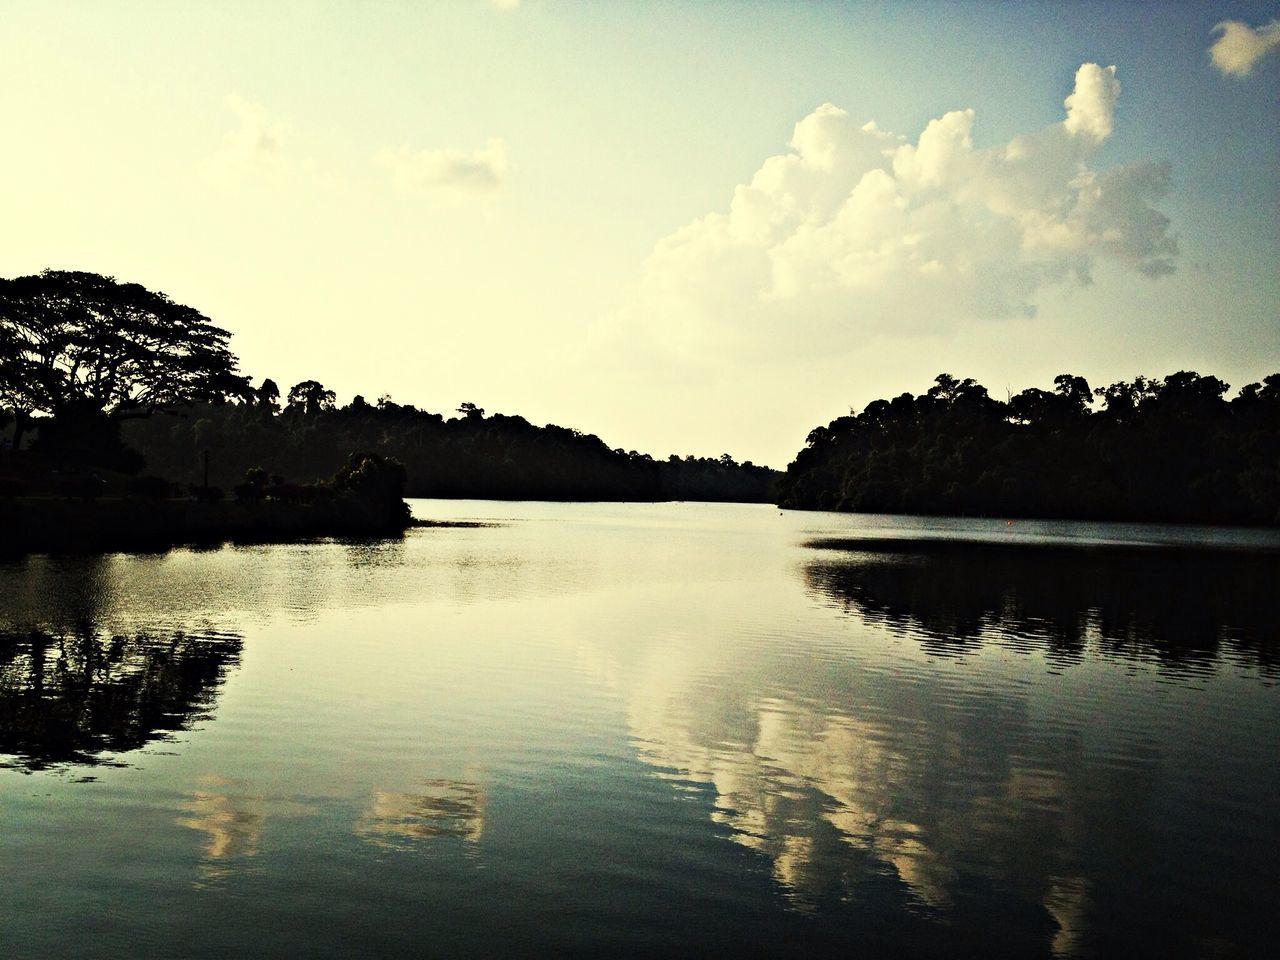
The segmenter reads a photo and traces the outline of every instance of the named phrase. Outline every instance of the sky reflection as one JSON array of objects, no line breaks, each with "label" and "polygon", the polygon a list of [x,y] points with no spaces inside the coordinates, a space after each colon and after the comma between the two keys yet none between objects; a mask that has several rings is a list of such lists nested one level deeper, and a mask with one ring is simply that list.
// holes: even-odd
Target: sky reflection
[{"label": "sky reflection", "polygon": [[198,868],[197,886],[228,878],[245,860],[258,854],[266,818],[264,798],[245,791],[244,782],[214,776],[201,777],[202,788],[193,792],[181,805],[182,815],[175,820],[178,825],[203,834],[201,857]]},{"label": "sky reflection", "polygon": [[[1119,555],[818,548],[804,544],[857,518],[699,505],[502,505],[535,516],[493,529],[429,528],[395,546],[339,543],[25,563],[0,611],[0,750],[5,758],[0,877],[14,892],[24,934],[56,955],[60,935],[37,921],[70,902],[93,903],[107,877],[130,930],[163,929],[192,954],[237,955],[279,932],[283,910],[320,946],[337,908],[386,954],[444,930],[451,955],[495,946],[476,930],[515,928],[543,953],[607,953],[640,930],[654,956],[694,943],[712,954],[748,935],[775,952],[974,956],[997,942],[1007,957],[1129,955],[1141,944],[1170,955],[1266,941],[1274,866],[1262,855],[1275,831],[1275,597],[1260,587],[1268,567],[1220,553],[1213,563],[1157,556],[1148,570]],[[218,916],[217,932],[198,943],[177,919]],[[83,855],[70,862],[60,853],[70,837]],[[91,784],[66,775],[92,765]]]},{"label": "sky reflection", "polygon": [[483,837],[487,797],[482,785],[467,780],[425,779],[417,783],[412,792],[374,791],[370,802],[354,827],[356,834],[379,846],[395,849],[405,840],[414,841],[451,837],[477,844]]}]

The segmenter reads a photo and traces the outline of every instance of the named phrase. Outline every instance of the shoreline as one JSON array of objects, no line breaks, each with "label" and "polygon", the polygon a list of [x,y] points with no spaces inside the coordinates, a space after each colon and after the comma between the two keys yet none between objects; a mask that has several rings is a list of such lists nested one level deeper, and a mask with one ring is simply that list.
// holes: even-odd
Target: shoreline
[{"label": "shoreline", "polygon": [[0,499],[0,559],[14,559],[33,554],[72,554],[102,552],[156,552],[180,546],[212,546],[227,543],[293,543],[330,538],[379,539],[400,537],[414,524],[402,500],[395,504],[371,503],[354,498],[308,504],[268,501],[252,503],[236,501],[209,503],[187,500],[100,499],[81,500],[47,497]]},{"label": "shoreline", "polygon": [[[373,501],[352,497],[304,503],[277,500],[204,502],[188,499],[149,500],[131,497],[101,497],[85,501],[51,495],[0,499],[0,561],[41,554],[58,555],[123,552],[154,553],[180,547],[208,548],[222,545],[284,544],[339,540],[401,539],[409,529],[503,527],[503,521],[414,518],[405,500]],[[839,551],[944,553],[963,550],[1050,552],[1061,550],[1108,552],[1128,550],[1237,552],[1276,555],[1280,548],[1269,542],[1262,544],[1182,542],[1112,543],[1103,540],[1061,541],[1046,529],[1030,540],[1006,539],[1004,526],[972,536],[889,532],[811,539],[804,546]],[[1228,523],[1066,518],[1017,518],[1020,534],[1026,525],[1062,523],[1152,525],[1187,529],[1204,528],[1280,536],[1277,527]],[[867,517],[913,517],[923,521],[993,519],[961,514],[898,514],[862,513]],[[856,513],[773,506],[791,513],[827,512],[853,517]],[[674,503],[683,501],[633,501],[643,503]],[[547,503],[632,501],[556,501]]]}]

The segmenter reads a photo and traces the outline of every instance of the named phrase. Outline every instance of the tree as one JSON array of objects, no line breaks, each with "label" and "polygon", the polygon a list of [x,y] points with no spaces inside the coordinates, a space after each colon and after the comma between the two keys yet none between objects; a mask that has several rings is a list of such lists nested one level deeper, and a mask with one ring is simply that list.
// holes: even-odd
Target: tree
[{"label": "tree", "polygon": [[1086,379],[1065,373],[1059,375],[1054,378],[1055,391],[1062,400],[1066,411],[1073,415],[1081,416],[1087,413],[1092,403],[1093,394]]},{"label": "tree", "polygon": [[1193,371],[1179,371],[1166,378],[1158,394],[1159,406],[1167,408],[1174,408],[1183,413],[1199,413],[1220,408],[1225,402],[1222,398],[1229,388],[1228,384],[1214,376],[1203,376]]},{"label": "tree", "polygon": [[1041,424],[1052,421],[1054,413],[1058,408],[1060,397],[1042,389],[1031,387],[1011,397],[1007,405],[1009,420],[1015,423],[1026,424]]},{"label": "tree", "polygon": [[935,379],[935,386],[928,390],[927,396],[949,403],[956,399],[961,385],[953,376],[947,373],[941,373]]},{"label": "tree", "polygon": [[117,282],[114,278],[86,272],[45,270],[39,274],[0,280],[0,401],[12,409],[17,420],[15,446],[32,414],[46,414],[60,420],[144,417],[159,409],[183,403],[249,395],[248,380],[237,373],[237,360],[227,347],[230,335],[196,310],[136,284]]},{"label": "tree", "polygon": [[1103,400],[1103,411],[1107,418],[1114,422],[1129,422],[1141,408],[1159,393],[1160,381],[1138,376],[1131,382],[1120,381],[1105,388],[1096,388],[1093,393]]},{"label": "tree", "polygon": [[287,408],[293,410],[300,410],[304,415],[311,416],[322,411],[329,411],[335,409],[336,397],[334,391],[326,389],[323,385],[314,380],[307,380],[294,385],[290,390],[287,399]]},{"label": "tree", "polygon": [[13,446],[15,450],[19,448],[29,416],[37,407],[40,392],[37,387],[42,371],[26,354],[16,331],[0,320],[0,412],[0,429],[12,422],[14,426]]},{"label": "tree", "polygon": [[279,408],[280,389],[273,379],[265,378],[255,393],[255,398],[258,406],[264,410],[273,413]]},{"label": "tree", "polygon": [[1052,428],[1065,428],[1088,415],[1094,394],[1084,378],[1068,374],[1060,374],[1054,378],[1055,391],[1051,393],[1037,388],[1029,388],[1010,398],[1007,407],[1007,415],[1010,422]]}]

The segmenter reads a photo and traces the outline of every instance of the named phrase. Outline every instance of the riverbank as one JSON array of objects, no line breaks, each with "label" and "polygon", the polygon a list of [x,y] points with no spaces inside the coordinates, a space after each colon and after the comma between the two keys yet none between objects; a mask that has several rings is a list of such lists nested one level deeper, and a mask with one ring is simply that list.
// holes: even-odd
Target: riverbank
[{"label": "riverbank", "polygon": [[227,542],[248,543],[284,543],[326,538],[377,538],[401,536],[413,523],[405,505],[347,497],[312,503],[223,501],[211,503],[184,499],[151,500],[128,498],[82,500],[48,497],[26,497],[0,500],[0,556],[12,557],[30,553],[68,553],[160,550],[179,545],[214,545]]}]

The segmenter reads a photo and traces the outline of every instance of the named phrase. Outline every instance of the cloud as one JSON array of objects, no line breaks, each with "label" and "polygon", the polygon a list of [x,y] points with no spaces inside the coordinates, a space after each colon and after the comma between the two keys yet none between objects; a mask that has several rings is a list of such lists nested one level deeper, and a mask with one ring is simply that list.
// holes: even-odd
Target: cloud
[{"label": "cloud", "polygon": [[870,335],[886,332],[933,332],[973,318],[993,319],[1034,316],[1036,294],[1044,285],[1062,282],[1087,283],[1097,261],[1115,261],[1150,277],[1172,272],[1177,248],[1166,219],[1153,205],[1168,190],[1168,166],[1147,161],[1095,171],[1087,163],[1112,133],[1119,87],[1114,68],[1085,64],[1078,69],[1064,120],[990,148],[973,145],[974,110],[956,110],[930,121],[914,143],[869,123],[859,125],[837,106],[826,103],[796,124],[789,153],[767,158],[750,181],[735,188],[727,213],[712,212],[659,241],[644,265],[638,300],[619,318],[630,334],[691,355],[744,342],[768,352],[840,349]]},{"label": "cloud", "polygon": [[1247,76],[1258,61],[1269,51],[1280,45],[1280,20],[1274,20],[1256,29],[1240,21],[1224,21],[1216,25],[1213,32],[1221,34],[1209,49],[1213,64],[1224,74],[1239,77]]},{"label": "cloud", "polygon": [[251,176],[262,174],[282,174],[290,171],[292,165],[286,149],[292,131],[289,123],[273,118],[262,104],[242,98],[236,94],[229,94],[223,102],[236,116],[239,125],[224,136],[223,144],[204,164],[204,173],[208,179],[226,186],[235,186]]},{"label": "cloud", "polygon": [[1063,102],[1068,114],[1063,126],[1070,134],[1088,136],[1100,141],[1110,136],[1113,129],[1114,109],[1120,90],[1120,83],[1115,79],[1116,69],[1114,65],[1104,69],[1095,64],[1084,64],[1077,71],[1074,90]]},{"label": "cloud", "polygon": [[391,172],[393,183],[397,189],[407,192],[481,196],[490,195],[500,190],[506,182],[510,168],[504,139],[494,137],[488,140],[484,147],[468,152],[458,149],[445,149],[414,151],[406,146],[382,149],[376,156],[376,161]]}]

